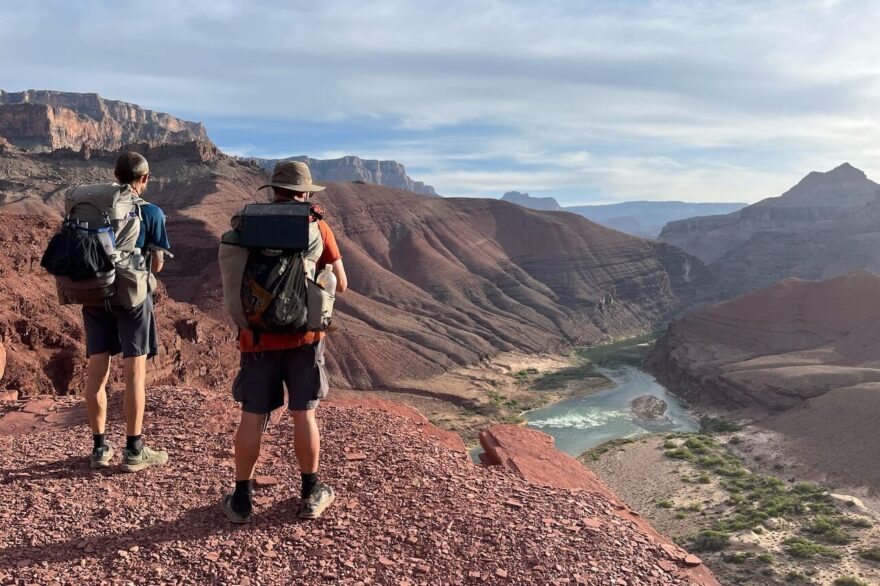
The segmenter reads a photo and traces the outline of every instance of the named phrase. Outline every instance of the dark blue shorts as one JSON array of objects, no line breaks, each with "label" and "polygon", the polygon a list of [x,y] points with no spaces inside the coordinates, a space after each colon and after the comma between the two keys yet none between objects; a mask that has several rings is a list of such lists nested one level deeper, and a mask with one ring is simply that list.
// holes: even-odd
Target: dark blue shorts
[{"label": "dark blue shorts", "polygon": [[106,353],[114,355],[121,353],[126,358],[146,355],[150,359],[158,353],[158,335],[153,310],[152,296],[148,296],[146,301],[139,306],[131,309],[115,308],[108,310],[102,307],[91,307],[83,306],[82,311],[86,336],[86,356]]},{"label": "dark blue shorts", "polygon": [[286,386],[288,398],[288,409],[298,411],[315,409],[328,392],[328,377],[326,373],[324,357],[324,339],[314,344],[293,349],[256,352],[245,352],[241,353],[240,370],[233,384],[233,398],[242,404],[242,411],[258,414],[267,414],[284,405],[284,390]]}]

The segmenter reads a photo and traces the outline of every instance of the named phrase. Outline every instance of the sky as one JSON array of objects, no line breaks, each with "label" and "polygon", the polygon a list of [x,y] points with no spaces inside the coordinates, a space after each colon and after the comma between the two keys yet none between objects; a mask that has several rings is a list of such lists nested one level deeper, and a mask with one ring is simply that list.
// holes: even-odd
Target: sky
[{"label": "sky", "polygon": [[847,161],[880,180],[880,2],[857,0],[546,0],[542,2],[511,0],[264,0],[36,1],[0,0],[0,89],[48,89],[94,93],[205,123],[211,138],[228,154],[274,158],[304,154],[323,159],[345,155],[396,160],[406,165],[409,175],[434,186],[442,195],[498,197],[508,189],[555,197],[564,205],[640,200],[731,201],[751,202],[781,193],[810,171],[825,171]]}]

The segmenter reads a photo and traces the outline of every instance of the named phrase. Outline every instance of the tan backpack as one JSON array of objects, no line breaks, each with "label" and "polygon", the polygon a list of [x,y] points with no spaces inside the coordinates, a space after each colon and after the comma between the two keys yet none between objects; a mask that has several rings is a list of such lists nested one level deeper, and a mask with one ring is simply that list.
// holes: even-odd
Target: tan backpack
[{"label": "tan backpack", "polygon": [[113,268],[88,279],[75,281],[63,275],[55,275],[60,300],[62,304],[131,308],[139,305],[145,301],[149,293],[150,273],[143,255],[137,245],[141,227],[141,207],[145,202],[134,193],[129,186],[114,183],[79,186],[70,191],[65,198],[66,227],[91,233],[108,232],[112,244],[104,247],[112,263]]}]

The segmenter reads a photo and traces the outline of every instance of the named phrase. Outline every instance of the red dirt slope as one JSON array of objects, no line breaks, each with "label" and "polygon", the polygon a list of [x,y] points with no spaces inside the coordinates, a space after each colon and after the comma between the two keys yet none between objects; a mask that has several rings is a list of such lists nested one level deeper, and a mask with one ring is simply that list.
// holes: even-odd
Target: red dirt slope
[{"label": "red dirt slope", "polygon": [[[319,522],[297,521],[290,419],[284,418],[270,429],[259,469],[263,486],[256,491],[257,512],[253,527],[231,527],[217,508],[218,498],[231,485],[232,469],[230,447],[236,411],[230,400],[187,388],[158,387],[150,390],[147,409],[148,442],[171,450],[170,465],[135,475],[88,470],[83,456],[89,449],[89,430],[72,398],[36,406],[50,413],[44,427],[23,435],[1,435],[3,498],[0,502],[0,581],[94,583],[125,576],[146,583],[181,583],[206,582],[288,584],[292,583],[461,584],[469,583],[554,584],[569,583],[629,585],[715,583],[689,578],[676,563],[676,557],[634,523],[620,519],[608,497],[587,491],[570,491],[533,485],[501,467],[474,467],[463,452],[447,449],[424,435],[419,424],[392,414],[358,407],[327,406],[320,416],[325,453],[321,475],[335,486],[338,500]],[[120,421],[111,421],[108,435],[118,445],[122,432]],[[111,401],[111,413],[120,413],[118,401]]]}]

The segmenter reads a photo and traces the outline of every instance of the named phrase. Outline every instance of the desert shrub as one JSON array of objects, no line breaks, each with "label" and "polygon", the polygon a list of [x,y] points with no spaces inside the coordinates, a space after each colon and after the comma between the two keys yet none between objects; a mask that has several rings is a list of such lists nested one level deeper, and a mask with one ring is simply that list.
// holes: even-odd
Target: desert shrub
[{"label": "desert shrub", "polygon": [[711,453],[716,446],[715,442],[710,438],[703,436],[691,436],[686,440],[684,445],[694,453],[700,455],[706,455]]},{"label": "desert shrub", "polygon": [[849,517],[845,516],[841,518],[842,523],[849,526],[857,528],[869,528],[873,526],[872,521],[868,518],[859,516]]},{"label": "desert shrub", "polygon": [[696,457],[686,448],[674,448],[676,449],[666,450],[664,453],[667,457],[675,459],[680,459],[684,460],[693,461]]},{"label": "desert shrub", "polygon": [[865,549],[860,551],[858,555],[862,558],[871,561],[880,563],[880,544],[869,549]]},{"label": "desert shrub", "polygon": [[691,548],[696,551],[718,551],[722,550],[729,544],[730,536],[729,532],[710,530],[704,530],[691,539]]},{"label": "desert shrub", "polygon": [[870,586],[868,583],[851,576],[844,576],[836,579],[833,583],[834,586]]},{"label": "desert shrub", "polygon": [[840,557],[839,553],[825,546],[805,538],[796,537],[788,539],[784,543],[786,552],[793,557],[801,559],[807,559],[817,557],[833,558],[835,559]]},{"label": "desert shrub", "polygon": [[740,564],[744,563],[749,560],[755,558],[755,552],[750,552],[740,551],[733,554],[729,556],[725,556],[723,559],[729,563]]},{"label": "desert shrub", "polygon": [[853,538],[842,526],[842,521],[840,517],[831,517],[820,515],[814,518],[811,524],[807,527],[806,531],[812,534],[819,536],[824,542],[835,544],[846,544],[852,542]]},{"label": "desert shrub", "polygon": [[656,505],[661,508],[666,509],[671,509],[674,507],[674,503],[670,500],[666,499],[661,500],[657,501]]},{"label": "desert shrub", "polygon": [[705,434],[737,432],[742,430],[742,426],[730,421],[721,418],[707,417],[700,418],[700,433]]},{"label": "desert shrub", "polygon": [[773,555],[765,552],[757,556],[757,561],[763,564],[772,564],[774,560]]}]

